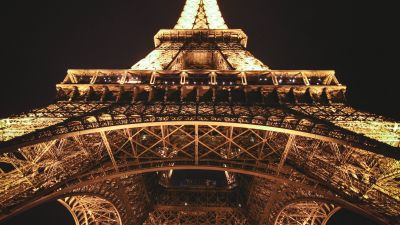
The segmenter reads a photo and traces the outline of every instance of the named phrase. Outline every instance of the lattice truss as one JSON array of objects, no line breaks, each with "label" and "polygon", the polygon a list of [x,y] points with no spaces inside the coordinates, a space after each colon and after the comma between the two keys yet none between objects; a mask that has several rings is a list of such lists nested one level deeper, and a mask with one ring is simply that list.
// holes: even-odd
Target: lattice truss
[{"label": "lattice truss", "polygon": [[272,182],[269,182],[259,178],[255,178],[250,181],[247,186],[248,190],[246,205],[249,210],[249,218],[252,218],[251,222],[254,224],[275,224],[279,225],[300,224],[325,224],[336,211],[340,208],[332,203],[326,203],[335,201],[331,199],[327,200],[326,195],[309,189],[299,188],[294,188],[287,185],[283,185]]},{"label": "lattice truss", "polygon": [[174,71],[177,70],[184,70],[189,68],[187,61],[191,61],[187,58],[194,58],[199,57],[208,58],[212,65],[208,65],[211,67],[208,69],[214,69],[218,68],[220,70],[232,70],[233,68],[225,58],[223,54],[216,43],[202,42],[188,42],[183,45],[179,53],[166,69]]},{"label": "lattice truss", "polygon": [[167,68],[182,47],[184,43],[176,42],[164,42],[154,50],[150,53],[143,59],[138,62],[134,65],[133,64],[132,69],[137,70],[162,70]]},{"label": "lattice truss", "polygon": [[120,225],[121,223],[117,209],[113,205],[113,204],[102,198],[91,196],[78,196],[74,197],[67,197],[62,200],[59,200],[72,214],[76,225],[92,225],[101,224],[116,225]]},{"label": "lattice truss", "polygon": [[277,224],[288,225],[302,224],[307,225],[316,225],[323,224],[329,219],[334,206],[332,204],[328,204],[317,202],[308,201],[310,202],[300,202],[291,204],[285,207],[280,213],[275,223]]},{"label": "lattice truss", "polygon": [[244,216],[238,212],[234,210],[228,210],[230,209],[216,211],[212,210],[198,210],[194,211],[189,208],[187,209],[178,210],[170,209],[172,210],[164,209],[157,209],[149,215],[149,219],[143,224],[148,225],[173,224],[196,225],[202,224],[206,224],[231,225],[243,225],[247,224]]},{"label": "lattice truss", "polygon": [[[185,69],[184,60],[180,60],[182,54],[178,54],[184,50],[188,50],[186,46],[200,43],[209,46],[208,51],[222,54],[221,62],[217,64],[217,69],[224,70],[228,68],[241,71],[247,70],[249,71],[266,70],[270,69],[245,49],[247,41],[247,36],[240,30],[229,30],[223,19],[216,0],[187,0],[181,16],[174,30],[161,30],[161,36],[156,34],[155,39],[156,49],[139,62],[132,66],[132,70],[152,70],[175,69]],[[217,42],[219,51],[217,52],[211,47]],[[200,47],[190,49],[193,51],[205,50]],[[202,33],[196,33],[195,30],[209,30]]]},{"label": "lattice truss", "polygon": [[176,189],[157,189],[157,193],[152,193],[154,204],[154,211],[150,213],[148,218],[145,224],[219,224],[247,224],[244,210],[242,208],[241,193],[241,189],[229,190],[207,189],[182,190]]},{"label": "lattice truss", "polygon": [[228,29],[222,16],[218,5],[217,0],[187,0],[184,9],[174,29]]},{"label": "lattice truss", "polygon": [[329,121],[336,125],[357,133],[363,134],[368,137],[386,143],[395,147],[400,147],[400,123],[375,114],[360,111],[346,105],[340,104],[335,105],[330,105],[326,106],[322,105],[297,105],[291,106],[291,108],[304,114],[313,116],[323,120]]},{"label": "lattice truss", "polygon": [[29,112],[16,115],[10,117],[5,119],[0,119],[0,142],[8,141],[14,138],[28,134],[57,124],[65,121],[73,117],[78,117],[88,113],[97,111],[106,107],[110,105],[105,103],[79,104],[68,103],[66,104],[52,104],[46,107],[32,110]]},{"label": "lattice truss", "polygon": [[[352,147],[328,141],[315,139],[288,133],[283,133],[265,130],[209,124],[206,122],[195,125],[186,125],[177,123],[154,126],[144,126],[114,130],[101,130],[86,134],[76,134],[20,148],[16,151],[3,154],[0,160],[4,169],[0,176],[0,206],[3,217],[24,206],[34,199],[52,190],[56,191],[72,184],[99,179],[116,174],[128,174],[144,172],[156,168],[174,169],[207,168],[214,167],[226,171],[245,171],[274,180],[275,183],[282,184],[289,183],[291,188],[298,187],[314,190],[325,190],[324,185],[339,193],[339,197],[327,191],[318,194],[323,197],[329,196],[333,199],[343,199],[351,204],[355,204],[377,217],[387,221],[399,218],[399,161]],[[317,181],[310,179],[298,172],[295,168],[301,168],[305,175],[317,177]],[[280,191],[278,186],[271,191]]]},{"label": "lattice truss", "polygon": [[241,71],[245,71],[246,70],[250,71],[255,70],[255,71],[260,70],[269,70],[269,67],[267,66],[262,62],[253,56],[250,52],[245,49],[238,43],[218,43],[218,47],[220,48],[226,59],[234,69]]},{"label": "lattice truss", "polygon": [[[199,43],[193,42],[184,44],[183,42],[164,42],[148,55],[133,66],[132,67],[133,70],[148,70],[179,69],[187,69],[185,67],[183,55],[182,51],[190,52],[207,51],[216,55],[222,54],[222,56],[219,63],[216,63],[217,69],[223,70],[232,69],[240,71],[253,71],[268,70],[269,68],[256,58],[239,43],[235,42],[227,43],[220,43],[214,44],[205,42]],[[183,60],[178,60],[180,56]]]},{"label": "lattice truss", "polygon": [[[400,224],[400,162],[397,157],[400,141],[400,128],[398,123],[380,116],[355,110],[327,94],[326,89],[344,95],[344,89],[332,74],[320,77],[314,72],[274,72],[246,50],[247,36],[240,30],[228,30],[219,10],[216,0],[188,0],[175,30],[162,30],[155,37],[156,49],[132,67],[133,71],[123,71],[124,75],[96,71],[94,76],[68,75],[66,81],[73,87],[64,100],[50,106],[0,120],[0,221],[40,202],[58,198],[70,211],[78,225],[105,224],[231,224],[323,225],[339,206],[353,208],[388,224]],[[242,173],[263,178],[242,179],[240,193],[247,193],[244,197],[229,193],[177,193],[165,191],[150,193],[139,173],[180,169],[210,169],[234,173]],[[243,73],[239,83],[227,82],[210,71],[203,90],[190,76],[196,76],[196,71],[185,77],[187,54],[207,54],[214,59],[215,69]],[[162,75],[161,70],[180,70],[179,81],[188,87],[164,87],[164,101],[151,98],[155,91],[156,76],[146,77],[145,73]],[[262,102],[250,105],[247,101],[237,100],[244,93],[256,92],[262,95]],[[131,103],[120,102],[124,88],[133,93]],[[101,98],[91,101],[89,96],[95,92]],[[141,75],[127,81],[129,72]],[[115,95],[115,100],[107,101],[107,95]],[[88,89],[86,95],[79,96],[84,88]],[[259,72],[255,81],[251,73]]]},{"label": "lattice truss", "polygon": [[[311,134],[321,136],[321,138],[332,138],[358,148],[366,149],[383,155],[396,156],[396,149],[377,141],[333,125],[328,121],[319,120],[312,115],[305,115],[289,108],[280,106],[273,105],[266,107],[262,105],[233,104],[226,102],[186,102],[183,104],[171,102],[158,102],[151,104],[139,102],[135,104],[113,104],[106,108],[106,104],[99,104],[92,113],[90,110],[85,114],[79,110],[85,108],[91,109],[94,104],[80,103],[64,103],[60,102],[55,105],[59,108],[70,107],[72,111],[63,113],[58,113],[54,114],[52,110],[47,108],[41,109],[37,112],[33,111],[29,113],[30,118],[40,117],[49,118],[66,116],[70,118],[64,122],[36,131],[20,137],[18,136],[9,142],[1,143],[3,148],[24,142],[38,141],[43,138],[49,138],[61,135],[65,135],[73,132],[123,125],[155,122],[178,121],[203,121],[229,123],[239,123],[251,125],[272,127],[270,129],[279,128],[298,131],[308,135]],[[5,136],[15,137],[15,134],[24,133],[24,127],[30,124],[17,123],[12,130],[4,129],[3,134]],[[25,113],[20,117],[25,119]],[[16,115],[14,118],[19,119]]]},{"label": "lattice truss", "polygon": [[69,188],[64,188],[64,191],[68,197],[58,200],[65,205],[74,217],[77,225],[96,224],[134,225],[143,223],[148,213],[150,201],[147,188],[144,183],[142,176],[125,176],[117,178],[102,180],[96,179],[84,184],[77,183]]}]

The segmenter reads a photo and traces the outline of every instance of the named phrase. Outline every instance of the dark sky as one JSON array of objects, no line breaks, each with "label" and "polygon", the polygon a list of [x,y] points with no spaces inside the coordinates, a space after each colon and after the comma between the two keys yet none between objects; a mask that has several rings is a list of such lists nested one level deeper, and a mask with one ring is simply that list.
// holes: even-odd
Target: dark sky
[{"label": "dark sky", "polygon": [[[107,0],[63,1],[25,1],[17,0],[2,8],[1,19],[2,30],[1,34],[2,74],[0,94],[0,117],[52,102],[55,91],[55,84],[62,81],[68,68],[128,68],[153,49],[153,35],[161,28],[173,28],[183,7],[184,0],[153,0],[149,1],[129,0],[111,1]],[[398,76],[389,68],[397,65],[389,63],[388,55],[391,47],[383,48],[386,39],[378,38],[388,34],[384,32],[387,20],[375,11],[362,13],[360,9],[361,4],[356,4],[351,0],[322,1],[318,0],[220,0],[221,10],[230,28],[242,28],[249,36],[249,49],[265,63],[273,69],[335,69],[340,82],[349,86],[348,99],[351,104],[364,109],[400,119],[399,107],[394,100],[399,95],[397,82],[391,82]],[[374,3],[373,8],[380,7]]]},{"label": "dark sky", "polygon": [[[5,116],[35,107],[43,106],[53,101],[55,94],[55,84],[62,81],[68,68],[128,68],[153,49],[153,35],[161,28],[171,28],[176,24],[185,0],[124,0],[112,1],[108,0],[50,1],[25,1],[17,0],[2,6],[1,20],[1,59],[0,118]],[[394,80],[399,76],[390,69],[397,65],[390,63],[388,57],[390,50],[379,37],[386,34],[383,25],[386,20],[375,13],[368,14],[366,18],[362,17],[359,8],[352,0],[334,1],[304,0],[220,0],[221,10],[229,28],[242,28],[249,36],[249,50],[256,56],[273,69],[333,69],[337,71],[337,76],[342,83],[348,85],[348,101],[359,108],[400,119],[400,111],[396,101],[399,96],[398,84]]]}]

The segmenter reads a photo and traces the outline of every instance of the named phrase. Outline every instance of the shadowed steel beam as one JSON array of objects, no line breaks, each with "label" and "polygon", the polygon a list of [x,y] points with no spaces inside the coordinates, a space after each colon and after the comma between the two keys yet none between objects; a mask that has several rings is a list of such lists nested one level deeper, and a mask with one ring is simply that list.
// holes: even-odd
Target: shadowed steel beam
[{"label": "shadowed steel beam", "polygon": [[104,144],[109,156],[116,171],[119,172],[118,166],[115,159],[110,145],[106,135],[104,132],[100,132],[101,137],[103,141],[103,145]]},{"label": "shadowed steel beam", "polygon": [[[265,220],[267,219],[271,211],[271,209],[273,205],[278,197],[278,191],[280,187],[281,184],[277,183],[274,187],[270,198],[265,206],[262,214],[258,222],[259,225],[263,225]],[[290,135],[288,139],[287,143],[283,152],[279,163],[276,172],[277,176],[279,176],[280,172],[283,167],[289,153],[293,145],[295,139],[295,135]]]},{"label": "shadowed steel beam", "polygon": [[125,129],[126,133],[128,137],[128,139],[130,143],[133,154],[135,158],[135,160],[139,161],[137,160],[139,160],[136,148],[135,143],[133,140],[133,139],[136,135],[137,134],[133,135],[132,134],[132,133],[130,129]]},{"label": "shadowed steel beam", "polygon": [[309,221],[315,217],[318,212],[320,208],[318,207],[314,208],[313,208],[311,213],[308,214],[307,218],[303,221],[302,225],[306,225],[308,224],[308,220]]},{"label": "shadowed steel beam", "polygon": [[277,174],[279,175],[280,171],[283,167],[285,162],[286,162],[287,157],[293,145],[295,137],[295,135],[290,135],[285,148],[282,154],[281,159],[278,166]]},{"label": "shadowed steel beam", "polygon": [[198,128],[198,124],[196,124],[195,127],[195,164],[198,165],[199,161],[199,143]]}]

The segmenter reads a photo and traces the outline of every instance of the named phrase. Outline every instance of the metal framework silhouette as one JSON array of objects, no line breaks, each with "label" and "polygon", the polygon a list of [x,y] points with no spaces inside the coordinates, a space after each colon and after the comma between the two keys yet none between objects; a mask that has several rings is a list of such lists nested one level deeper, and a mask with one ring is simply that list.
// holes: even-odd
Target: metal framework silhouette
[{"label": "metal framework silhouette", "polygon": [[[399,122],[353,108],[346,103],[346,87],[337,80],[334,71],[272,70],[246,50],[247,36],[241,29],[228,29],[222,17],[216,0],[188,0],[175,29],[159,31],[154,38],[156,49],[130,69],[112,70],[69,70],[63,82],[57,85],[56,103],[0,120],[0,222],[45,202],[57,199],[70,211],[77,225],[111,224],[115,225],[210,224],[324,225],[339,208],[346,208],[362,214],[382,224],[400,224],[400,133]],[[223,187],[181,188],[168,186],[169,173],[187,170],[218,171],[226,175],[227,182],[235,185]]]}]

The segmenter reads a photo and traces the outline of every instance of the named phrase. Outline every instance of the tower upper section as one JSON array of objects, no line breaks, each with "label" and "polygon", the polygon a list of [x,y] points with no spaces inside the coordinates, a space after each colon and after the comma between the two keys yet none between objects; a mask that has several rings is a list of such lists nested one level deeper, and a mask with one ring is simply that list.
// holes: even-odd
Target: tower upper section
[{"label": "tower upper section", "polygon": [[217,0],[187,0],[183,11],[174,29],[228,29],[227,25],[226,25],[218,6]]},{"label": "tower upper section", "polygon": [[193,69],[198,70],[223,70],[254,71],[269,70],[269,67],[259,60],[246,50],[248,36],[240,29],[228,29],[222,16],[218,5],[217,0],[187,0],[180,18],[174,29],[162,29],[154,36],[155,49],[144,58],[132,66],[131,70],[189,70]]}]

